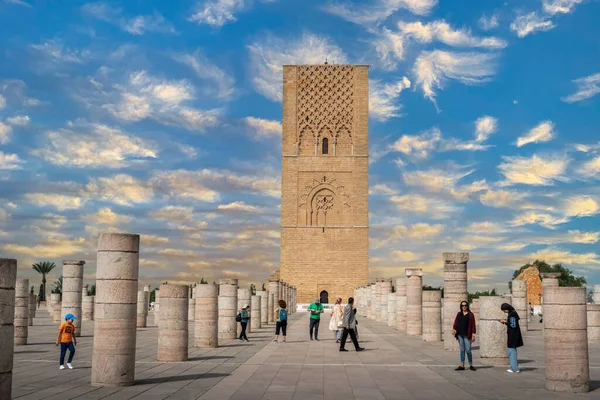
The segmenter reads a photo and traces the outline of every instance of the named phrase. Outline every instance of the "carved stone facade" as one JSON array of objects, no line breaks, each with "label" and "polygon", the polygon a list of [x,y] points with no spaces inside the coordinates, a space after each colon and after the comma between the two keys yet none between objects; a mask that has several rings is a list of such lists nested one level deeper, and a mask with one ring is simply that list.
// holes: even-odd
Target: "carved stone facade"
[{"label": "carved stone facade", "polygon": [[368,279],[368,67],[349,65],[284,65],[282,164],[281,248],[280,278],[297,287],[297,301],[301,303],[310,302],[325,293],[331,303],[337,296],[346,299],[353,294],[354,287],[366,284]]},{"label": "carved stone facade", "polygon": [[535,266],[531,266],[520,273],[515,279],[521,280],[525,280],[527,283],[527,301],[533,305],[541,305],[540,300],[542,293],[542,282],[539,275],[539,269]]}]

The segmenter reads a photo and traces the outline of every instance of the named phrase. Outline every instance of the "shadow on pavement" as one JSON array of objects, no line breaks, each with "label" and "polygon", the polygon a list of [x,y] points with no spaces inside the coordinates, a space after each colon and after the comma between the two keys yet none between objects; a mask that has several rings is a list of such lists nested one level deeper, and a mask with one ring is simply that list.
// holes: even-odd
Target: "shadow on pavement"
[{"label": "shadow on pavement", "polygon": [[223,377],[224,378],[230,374],[216,373],[208,373],[204,374],[180,375],[170,377],[160,377],[143,379],[134,381],[138,385],[147,384],[157,384],[165,382],[190,381],[200,379]]}]

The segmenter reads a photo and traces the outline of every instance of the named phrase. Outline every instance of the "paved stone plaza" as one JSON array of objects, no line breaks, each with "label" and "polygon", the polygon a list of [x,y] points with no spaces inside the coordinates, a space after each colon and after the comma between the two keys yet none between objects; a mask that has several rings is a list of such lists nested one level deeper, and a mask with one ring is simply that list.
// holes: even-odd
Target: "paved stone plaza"
[{"label": "paved stone plaza", "polygon": [[[20,399],[245,399],[301,399],[421,399],[425,400],[446,399],[557,399],[600,398],[600,344],[590,345],[590,369],[592,392],[582,395],[546,392],[545,386],[544,356],[541,324],[532,323],[533,331],[524,332],[525,347],[518,350],[522,374],[508,374],[505,368],[479,367],[478,371],[456,371],[458,353],[443,351],[443,342],[425,343],[418,337],[408,337],[391,328],[364,318],[360,320],[360,342],[367,350],[357,355],[350,344],[346,346],[349,352],[340,354],[328,328],[328,316],[323,319],[319,342],[308,340],[308,314],[298,313],[291,316],[287,344],[271,344],[273,329],[271,325],[249,335],[250,343],[228,341],[215,349],[196,349],[190,344],[190,362],[157,363],[157,327],[152,325],[153,317],[149,316],[149,327],[137,329],[136,385],[122,388],[100,388],[90,386],[93,322],[85,322],[78,344],[73,370],[58,370],[59,349],[54,345],[57,326],[46,311],[38,311],[34,326],[29,329],[29,345],[16,347],[13,374],[13,399]],[[478,347],[474,347],[475,366],[479,365]]]}]

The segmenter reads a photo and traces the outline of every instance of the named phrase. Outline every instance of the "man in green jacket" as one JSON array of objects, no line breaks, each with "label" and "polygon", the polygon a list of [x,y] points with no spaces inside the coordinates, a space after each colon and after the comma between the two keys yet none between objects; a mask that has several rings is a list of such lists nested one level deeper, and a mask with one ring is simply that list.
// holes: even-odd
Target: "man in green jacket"
[{"label": "man in green jacket", "polygon": [[309,332],[311,342],[313,339],[313,329],[314,331],[314,340],[319,341],[318,336],[318,332],[320,321],[320,315],[324,312],[324,308],[322,304],[320,304],[319,298],[315,298],[314,302],[309,305],[308,310],[310,314],[310,325]]}]

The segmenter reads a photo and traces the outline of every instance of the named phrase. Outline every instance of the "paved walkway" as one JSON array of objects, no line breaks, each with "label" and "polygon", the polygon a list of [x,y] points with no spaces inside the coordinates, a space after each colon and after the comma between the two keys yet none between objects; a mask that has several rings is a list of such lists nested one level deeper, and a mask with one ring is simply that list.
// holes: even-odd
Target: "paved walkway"
[{"label": "paved walkway", "polygon": [[[367,351],[355,353],[352,345],[345,346],[350,352],[340,353],[328,329],[328,317],[323,318],[320,341],[308,341],[308,314],[301,313],[291,316],[288,344],[271,343],[273,326],[248,335],[251,343],[228,342],[218,349],[197,349],[190,346],[190,361],[181,363],[156,363],[157,328],[153,326],[138,330],[136,373],[136,385],[124,388],[98,388],[90,386],[93,323],[84,323],[83,336],[79,340],[73,370],[58,370],[58,349],[54,345],[57,325],[53,324],[47,313],[42,311],[29,331],[29,345],[15,348],[13,391],[14,399],[227,399],[275,399],[280,400],[345,399],[421,399],[425,400],[446,399],[468,400],[483,399],[557,399],[600,398],[600,344],[590,345],[591,378],[594,391],[584,395],[570,395],[545,391],[542,331],[540,326],[525,334],[526,347],[519,350],[522,374],[507,374],[506,368],[478,367],[477,371],[453,371],[457,364],[457,354],[444,352],[442,343],[425,343],[416,337],[407,337],[382,324],[365,319],[360,319],[360,343]],[[474,358],[477,366],[479,355],[475,345]]]}]

